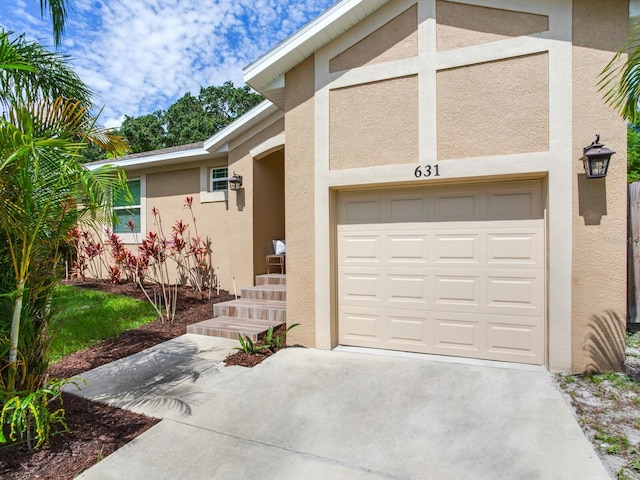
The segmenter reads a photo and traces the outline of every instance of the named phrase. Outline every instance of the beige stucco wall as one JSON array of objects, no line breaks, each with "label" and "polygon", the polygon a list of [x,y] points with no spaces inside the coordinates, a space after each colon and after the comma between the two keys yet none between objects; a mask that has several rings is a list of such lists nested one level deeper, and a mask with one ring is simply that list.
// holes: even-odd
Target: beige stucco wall
[{"label": "beige stucco wall", "polygon": [[315,198],[314,193],[314,94],[315,90],[314,67],[313,55],[286,74],[285,115],[286,136],[285,165],[285,213],[287,251],[287,322],[302,324],[290,332],[288,339],[289,344],[299,343],[308,346],[315,346],[316,324],[314,302],[315,298],[314,211]]},{"label": "beige stucco wall", "polygon": [[[159,232],[159,227],[152,211],[154,207],[158,210],[162,229],[166,237],[171,236],[171,229],[177,220],[181,219],[189,225],[190,237],[200,236],[209,246],[211,267],[219,267],[221,288],[232,290],[232,276],[236,277],[239,287],[251,285],[253,263],[236,259],[228,239],[231,231],[252,224],[243,221],[243,217],[251,213],[234,211],[233,205],[226,202],[200,203],[200,166],[210,167],[225,166],[226,162],[223,158],[204,162],[199,162],[184,166],[159,169],[158,168],[126,172],[129,177],[144,175],[146,184],[146,231],[141,237],[149,231]],[[239,249],[250,249],[251,230],[244,232],[245,236],[244,243],[234,245]],[[195,226],[188,208],[184,207],[187,195],[193,197],[192,208],[196,221]],[[174,273],[176,268],[171,268],[169,272]],[[229,191],[231,201],[235,200]]]},{"label": "beige stucco wall", "polygon": [[522,153],[548,150],[549,128],[549,71],[547,54],[532,55],[438,71],[437,76],[437,118],[438,160],[459,158]]},{"label": "beige stucco wall", "polygon": [[408,77],[404,77],[334,90],[330,94],[330,169],[335,170],[341,169],[394,164],[406,164],[418,161],[418,80],[416,75]]},{"label": "beige stucco wall", "polygon": [[[620,116],[605,105],[597,86],[598,74],[625,40],[629,6],[625,0],[574,0],[573,5],[574,12],[573,25],[573,154],[573,251],[572,274],[573,279],[572,318],[573,371],[579,372],[620,368],[626,318],[626,126]],[[582,148],[594,141],[596,133],[600,133],[602,142],[617,153],[613,156],[606,179],[586,180],[581,162]]]},{"label": "beige stucco wall", "polygon": [[[285,238],[285,203],[284,180],[284,150],[280,150],[270,154],[263,158],[254,161],[254,198],[253,243],[254,267],[255,274],[267,273],[265,255],[274,253],[272,240]],[[276,272],[273,268],[270,272]]]},{"label": "beige stucco wall", "polygon": [[418,48],[417,23],[417,5],[414,5],[365,38],[332,59],[329,63],[330,72],[334,72],[406,58],[417,56]]},{"label": "beige stucco wall", "polygon": [[549,24],[549,20],[547,16],[512,11],[438,0],[436,4],[437,34],[437,48],[442,51],[496,41],[501,39],[526,35],[547,31]]}]

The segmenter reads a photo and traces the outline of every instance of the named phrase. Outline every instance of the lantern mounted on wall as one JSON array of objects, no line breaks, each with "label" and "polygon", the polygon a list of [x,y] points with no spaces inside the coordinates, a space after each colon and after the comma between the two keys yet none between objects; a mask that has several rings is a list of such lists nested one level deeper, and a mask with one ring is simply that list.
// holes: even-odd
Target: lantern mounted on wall
[{"label": "lantern mounted on wall", "polygon": [[602,178],[606,176],[611,156],[615,153],[615,152],[605,147],[600,142],[600,135],[596,133],[596,139],[591,145],[584,147],[583,151],[584,155],[581,159],[583,161],[585,172],[587,178]]},{"label": "lantern mounted on wall", "polygon": [[230,190],[235,191],[237,191],[242,187],[243,183],[243,178],[240,174],[239,176],[234,170],[232,178],[231,176],[228,181]]}]

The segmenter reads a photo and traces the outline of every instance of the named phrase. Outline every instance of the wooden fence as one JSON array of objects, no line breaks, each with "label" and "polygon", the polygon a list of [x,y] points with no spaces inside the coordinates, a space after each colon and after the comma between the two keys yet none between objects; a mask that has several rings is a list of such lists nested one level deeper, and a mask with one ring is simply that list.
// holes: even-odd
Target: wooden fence
[{"label": "wooden fence", "polygon": [[627,276],[628,282],[628,320],[629,326],[635,330],[640,328],[640,182],[628,184],[628,252],[627,256],[628,264]]}]

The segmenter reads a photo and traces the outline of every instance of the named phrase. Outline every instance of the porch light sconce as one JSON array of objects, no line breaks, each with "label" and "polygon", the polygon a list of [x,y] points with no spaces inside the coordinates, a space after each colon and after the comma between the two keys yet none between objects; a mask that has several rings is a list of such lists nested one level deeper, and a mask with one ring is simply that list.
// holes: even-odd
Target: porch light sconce
[{"label": "porch light sconce", "polygon": [[230,190],[235,191],[237,191],[242,187],[243,183],[243,178],[240,174],[239,176],[234,170],[232,177],[228,179]]},{"label": "porch light sconce", "polygon": [[584,154],[582,158],[587,179],[588,178],[602,178],[606,176],[611,156],[615,153],[615,152],[605,147],[600,142],[600,135],[596,133],[596,139],[591,145],[584,147],[583,152]]}]

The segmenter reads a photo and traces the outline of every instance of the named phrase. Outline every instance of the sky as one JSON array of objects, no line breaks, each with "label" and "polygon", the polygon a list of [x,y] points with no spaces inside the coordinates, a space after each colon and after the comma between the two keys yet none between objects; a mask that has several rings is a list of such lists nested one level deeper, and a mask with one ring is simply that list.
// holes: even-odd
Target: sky
[{"label": "sky", "polygon": [[[74,69],[94,93],[94,104],[103,109],[99,122],[106,127],[117,127],[127,116],[138,116],[166,109],[187,92],[197,95],[201,86],[218,85],[230,80],[237,86],[243,85],[242,69],[332,5],[332,0],[182,0],[67,0],[68,12],[65,37],[57,51],[69,55]],[[48,16],[41,18],[39,0],[0,0],[0,26],[38,41],[54,51],[51,22]]]}]

